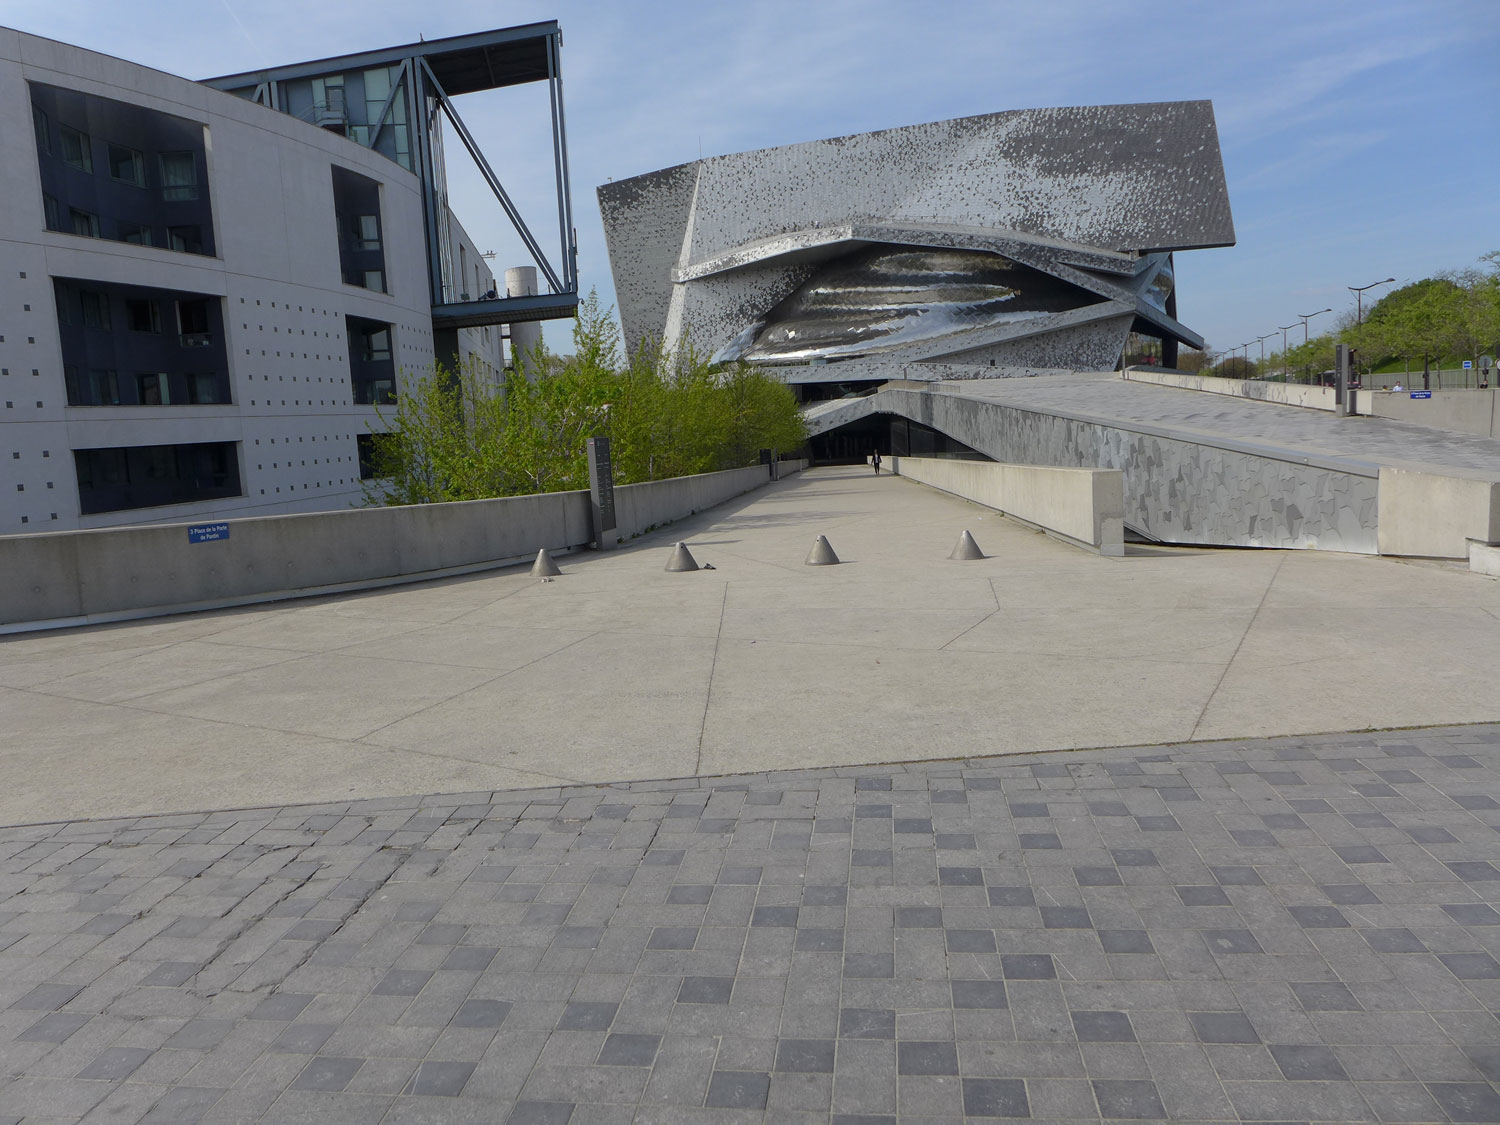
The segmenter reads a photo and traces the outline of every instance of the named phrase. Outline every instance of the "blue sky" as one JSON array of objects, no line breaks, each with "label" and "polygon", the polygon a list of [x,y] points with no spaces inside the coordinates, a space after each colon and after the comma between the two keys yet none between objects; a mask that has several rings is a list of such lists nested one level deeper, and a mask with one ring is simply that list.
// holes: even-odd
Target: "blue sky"
[{"label": "blue sky", "polygon": [[[613,289],[593,191],[595,185],[698,157],[951,117],[1028,107],[1209,98],[1215,105],[1238,238],[1237,247],[1184,254],[1178,264],[1180,316],[1220,351],[1235,347],[1315,309],[1353,307],[1348,287],[1394,275],[1401,282],[1468,265],[1500,244],[1500,12],[1494,0],[1175,2],[890,2],[756,3],[448,0],[309,4],[287,0],[3,0],[0,22],[194,78],[553,17],[563,26],[567,114],[582,280],[612,304]],[[557,245],[543,90],[535,87],[465,96],[458,107],[549,252]],[[497,251],[497,266],[522,261],[518,243],[475,175],[455,175],[455,204],[478,242]]]}]

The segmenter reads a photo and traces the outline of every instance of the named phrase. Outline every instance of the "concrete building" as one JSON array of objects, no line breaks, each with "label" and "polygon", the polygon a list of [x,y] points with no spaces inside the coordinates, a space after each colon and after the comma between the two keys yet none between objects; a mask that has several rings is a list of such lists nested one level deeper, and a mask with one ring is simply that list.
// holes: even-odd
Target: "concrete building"
[{"label": "concrete building", "polygon": [[[514,81],[556,80],[557,27],[549,23],[275,69],[243,88],[232,78],[200,83],[13,30],[0,29],[0,135],[7,139],[0,175],[0,479],[0,534],[344,508],[361,502],[370,441],[408,376],[430,371],[435,359],[474,364],[498,390],[504,366],[503,327],[509,320],[568,315],[577,302],[571,256],[550,292],[523,309],[499,297],[492,266],[448,207],[439,118],[445,113],[461,129],[438,72],[458,93]],[[508,52],[483,82],[454,77],[492,51]]]},{"label": "concrete building", "polygon": [[1169,366],[1179,342],[1202,348],[1203,340],[1177,320],[1172,254],[1191,248],[1233,245],[1234,235],[1212,107],[1206,101],[1004,112],[711,158],[604,185],[598,190],[627,343],[654,336],[672,346],[686,335],[721,359],[775,365],[791,384],[849,380],[841,362],[942,363],[990,368],[1114,369],[1131,332],[1156,339]]}]

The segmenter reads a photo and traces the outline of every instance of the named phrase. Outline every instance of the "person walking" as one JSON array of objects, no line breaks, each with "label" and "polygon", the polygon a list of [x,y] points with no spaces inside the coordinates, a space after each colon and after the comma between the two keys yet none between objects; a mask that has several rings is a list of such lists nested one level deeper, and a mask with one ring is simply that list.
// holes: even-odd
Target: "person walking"
[{"label": "person walking", "polygon": [[871,461],[875,475],[879,476],[881,464],[881,458],[878,449],[872,453]]}]

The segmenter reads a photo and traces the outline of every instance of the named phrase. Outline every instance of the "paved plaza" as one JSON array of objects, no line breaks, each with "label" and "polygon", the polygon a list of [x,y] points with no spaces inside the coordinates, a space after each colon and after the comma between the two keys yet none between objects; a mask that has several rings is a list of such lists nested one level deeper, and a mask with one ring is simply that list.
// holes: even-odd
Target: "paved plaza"
[{"label": "paved plaza", "polygon": [[[1500,1122],[1500,584],[1453,566],[1323,553],[1145,548],[1102,559],[918,485],[854,470],[816,470],[603,555],[569,556],[548,584],[513,569],[379,591],[0,640],[0,1122],[928,1122],[976,1120],[1243,1122]],[[661,569],[676,537],[715,569],[671,575]],[[801,562],[815,534],[827,533],[845,563],[809,569]],[[965,527],[991,557],[959,564],[945,555]]]},{"label": "paved plaza", "polygon": [[1500,784],[1500,726],[1483,726],[1372,736],[1327,736],[535,790],[472,793],[11,828],[0,833],[0,1121],[874,1122],[979,1119],[1365,1122],[1500,1121]]},{"label": "paved plaza", "polygon": [[[918,483],[837,467],[801,474],[606,553],[562,556],[563,576],[544,584],[521,567],[369,592],[0,639],[1,824],[488,789],[718,775],[776,769],[1500,720],[1500,583],[1451,565],[1322,552],[1133,547],[1123,559],[1095,556]],[[669,574],[663,569],[677,538],[714,570]],[[817,534],[826,534],[844,563],[829,568],[802,565]],[[965,528],[990,557],[954,563],[946,557]]]}]

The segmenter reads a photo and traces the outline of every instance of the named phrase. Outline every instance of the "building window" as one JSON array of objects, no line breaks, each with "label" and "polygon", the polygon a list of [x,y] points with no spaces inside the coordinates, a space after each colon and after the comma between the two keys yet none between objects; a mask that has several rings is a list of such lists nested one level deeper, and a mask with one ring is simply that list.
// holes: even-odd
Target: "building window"
[{"label": "building window", "polygon": [[195,156],[192,152],[173,153],[161,153],[159,159],[161,172],[162,198],[168,201],[182,201],[198,199]]},{"label": "building window", "polygon": [[116,181],[141,187],[145,186],[144,156],[138,151],[121,145],[112,144],[108,146],[111,178]]},{"label": "building window", "polygon": [[385,288],[382,270],[367,270],[362,272],[362,284],[364,288],[376,292],[385,292]]},{"label": "building window", "polygon": [[203,254],[203,246],[201,234],[201,228],[197,225],[169,226],[167,230],[169,248],[175,251],[198,254]]},{"label": "building window", "polygon": [[142,405],[170,405],[169,377],[162,373],[141,373],[136,376],[138,401]]},{"label": "building window", "polygon": [[85,514],[203,501],[241,494],[236,449],[232,441],[186,444],[74,450],[82,513]]},{"label": "building window", "polygon": [[221,395],[218,377],[212,373],[199,373],[187,375],[187,401],[191,404],[215,404],[225,401]]},{"label": "building window", "polygon": [[58,201],[55,197],[47,193],[43,193],[45,226],[47,230],[60,232],[64,230],[60,216],[60,209]]},{"label": "building window", "polygon": [[94,238],[101,238],[99,217],[93,213],[76,208],[69,208],[71,234]]},{"label": "building window", "polygon": [[127,327],[134,332],[161,333],[159,308],[155,300],[126,298],[125,303],[127,318]]},{"label": "building window", "polygon": [[382,327],[373,331],[357,333],[362,349],[362,359],[366,362],[390,361],[391,357],[390,336],[390,328]]},{"label": "building window", "polygon": [[33,123],[37,147],[41,153],[50,153],[51,149],[47,115],[42,109],[33,103],[32,108]]},{"label": "building window", "polygon": [[207,347],[213,342],[210,326],[209,301],[201,299],[177,300],[177,314],[179,330],[179,342],[182,347]]},{"label": "building window", "polygon": [[376,435],[369,433],[356,435],[359,476],[361,480],[368,480],[375,479],[376,474],[375,469]]},{"label": "building window", "polygon": [[133,221],[121,220],[116,223],[117,231],[117,239],[122,242],[139,245],[152,245],[151,231],[149,227]]},{"label": "building window", "polygon": [[65,163],[87,173],[92,173],[92,161],[90,140],[86,134],[66,126],[60,126],[61,155]]},{"label": "building window", "polygon": [[85,328],[108,331],[111,326],[109,303],[105,295],[96,291],[82,290],[79,295],[83,324]]},{"label": "building window", "polygon": [[381,241],[378,215],[370,214],[356,216],[355,223],[356,248],[363,251],[381,250]]},{"label": "building window", "polygon": [[118,381],[116,371],[103,369],[91,369],[88,373],[88,380],[85,390],[85,400],[77,405],[120,405]]}]

